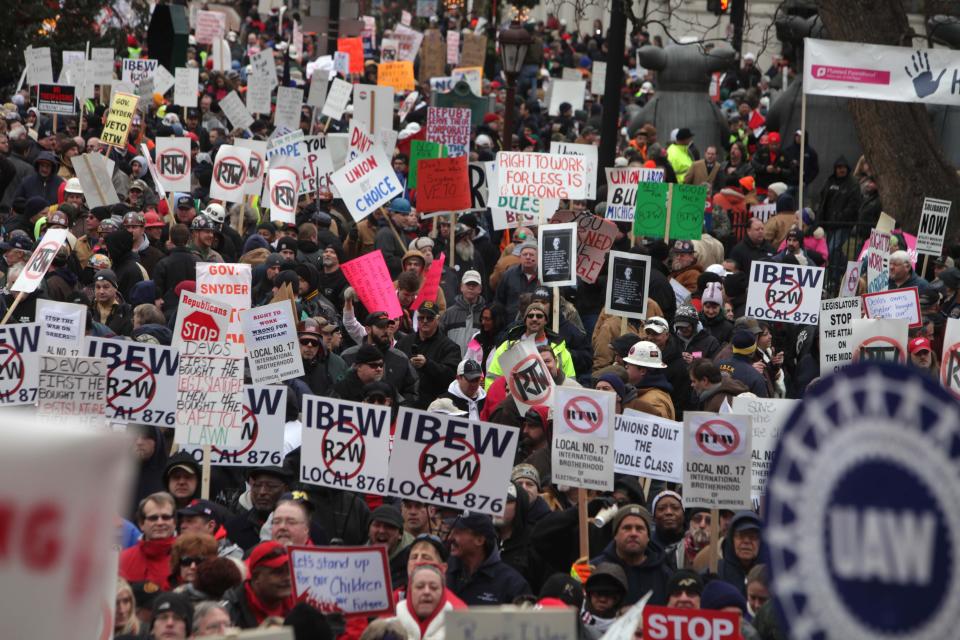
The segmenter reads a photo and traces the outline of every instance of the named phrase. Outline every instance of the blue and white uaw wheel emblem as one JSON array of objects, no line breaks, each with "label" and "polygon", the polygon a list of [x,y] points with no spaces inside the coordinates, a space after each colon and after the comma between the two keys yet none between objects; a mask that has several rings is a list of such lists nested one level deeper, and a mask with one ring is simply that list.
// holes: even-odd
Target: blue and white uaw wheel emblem
[{"label": "blue and white uaw wheel emblem", "polygon": [[853,639],[871,638],[925,640],[960,638],[960,405],[931,378],[890,363],[866,362],[850,366],[820,382],[788,419],[774,457],[768,487],[766,539],[770,547],[773,590],[780,611],[790,627],[789,637],[800,640]]}]

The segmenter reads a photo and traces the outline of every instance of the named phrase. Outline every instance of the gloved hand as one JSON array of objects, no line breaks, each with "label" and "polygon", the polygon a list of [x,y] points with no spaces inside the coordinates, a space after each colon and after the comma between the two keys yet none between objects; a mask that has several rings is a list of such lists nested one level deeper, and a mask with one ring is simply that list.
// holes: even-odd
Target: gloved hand
[{"label": "gloved hand", "polygon": [[570,576],[584,584],[589,578],[595,566],[589,564],[589,558],[585,557],[581,557],[575,561],[571,567]]}]

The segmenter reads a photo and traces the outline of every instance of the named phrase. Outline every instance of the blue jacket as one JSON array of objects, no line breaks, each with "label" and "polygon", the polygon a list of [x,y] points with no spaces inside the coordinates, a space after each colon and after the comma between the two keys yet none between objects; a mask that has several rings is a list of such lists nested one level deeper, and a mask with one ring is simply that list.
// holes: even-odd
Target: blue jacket
[{"label": "blue jacket", "polygon": [[508,321],[512,321],[516,318],[519,308],[520,296],[525,293],[532,293],[539,287],[543,286],[538,277],[529,280],[518,263],[507,269],[497,286],[495,294],[495,301],[499,302],[506,308]]},{"label": "blue jacket", "polygon": [[494,548],[490,554],[473,575],[467,576],[463,566],[457,557],[450,557],[447,573],[447,585],[466,605],[495,605],[512,603],[517,596],[532,594],[530,586],[522,575],[501,560],[499,549]]},{"label": "blue jacket", "polygon": [[754,369],[751,362],[746,356],[735,354],[729,359],[719,362],[718,365],[721,371],[726,373],[735,379],[745,384],[749,390],[761,398],[765,398],[769,397],[769,391],[764,376]]},{"label": "blue jacket", "polygon": [[615,541],[611,541],[600,555],[590,560],[590,564],[596,566],[603,562],[609,562],[619,565],[626,573],[628,584],[628,592],[622,604],[628,605],[636,603],[649,591],[653,592],[648,604],[657,605],[666,605],[668,598],[667,585],[672,572],[666,562],[665,555],[659,546],[652,541],[648,544],[645,561],[641,564],[636,566],[628,565],[616,554]]}]

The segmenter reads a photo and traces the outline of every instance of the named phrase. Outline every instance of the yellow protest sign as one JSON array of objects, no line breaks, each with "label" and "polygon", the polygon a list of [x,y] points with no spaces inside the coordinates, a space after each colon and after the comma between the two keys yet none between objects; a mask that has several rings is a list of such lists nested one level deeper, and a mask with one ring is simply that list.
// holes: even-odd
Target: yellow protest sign
[{"label": "yellow protest sign", "polygon": [[391,61],[378,64],[378,86],[390,86],[399,91],[413,91],[416,87],[414,76],[414,69],[412,61]]},{"label": "yellow protest sign", "polygon": [[101,141],[107,145],[122,148],[126,146],[127,139],[130,125],[137,108],[138,96],[124,93],[116,92],[113,98],[108,116],[100,136]]}]

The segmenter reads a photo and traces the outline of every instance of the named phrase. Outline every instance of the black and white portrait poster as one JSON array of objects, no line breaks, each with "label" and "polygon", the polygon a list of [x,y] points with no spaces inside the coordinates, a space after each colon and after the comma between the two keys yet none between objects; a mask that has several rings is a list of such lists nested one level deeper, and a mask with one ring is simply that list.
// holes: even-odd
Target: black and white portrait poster
[{"label": "black and white portrait poster", "polygon": [[606,296],[606,306],[609,313],[630,318],[645,319],[650,277],[650,257],[626,252],[610,251],[609,256],[609,263]]},{"label": "black and white portrait poster", "polygon": [[539,252],[539,276],[542,283],[547,286],[572,286],[576,284],[577,224],[572,222],[556,224],[542,225],[538,228]]}]

